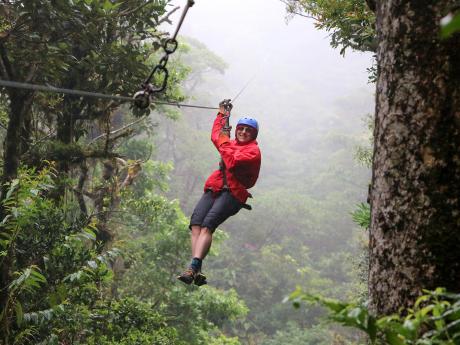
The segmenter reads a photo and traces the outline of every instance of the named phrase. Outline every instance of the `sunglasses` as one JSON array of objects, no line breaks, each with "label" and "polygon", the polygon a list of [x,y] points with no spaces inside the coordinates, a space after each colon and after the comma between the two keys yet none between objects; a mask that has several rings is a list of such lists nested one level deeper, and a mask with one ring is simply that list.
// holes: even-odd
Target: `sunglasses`
[{"label": "sunglasses", "polygon": [[254,128],[246,126],[238,126],[236,129],[237,131],[242,132],[246,132],[250,134],[253,134],[255,132]]}]

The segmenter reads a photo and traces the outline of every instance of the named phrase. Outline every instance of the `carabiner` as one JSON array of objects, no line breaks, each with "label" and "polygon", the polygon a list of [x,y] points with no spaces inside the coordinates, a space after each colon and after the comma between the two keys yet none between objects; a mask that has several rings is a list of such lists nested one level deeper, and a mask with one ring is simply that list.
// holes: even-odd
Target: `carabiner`
[{"label": "carabiner", "polygon": [[[166,67],[161,65],[157,65],[152,72],[150,76],[142,85],[143,90],[137,92],[133,95],[134,103],[138,108],[143,109],[148,108],[151,102],[151,94],[163,91],[166,88],[169,75],[168,71]],[[150,83],[148,81],[150,81],[154,75],[159,73],[163,73],[164,74],[162,83],[160,87],[156,88]]]}]

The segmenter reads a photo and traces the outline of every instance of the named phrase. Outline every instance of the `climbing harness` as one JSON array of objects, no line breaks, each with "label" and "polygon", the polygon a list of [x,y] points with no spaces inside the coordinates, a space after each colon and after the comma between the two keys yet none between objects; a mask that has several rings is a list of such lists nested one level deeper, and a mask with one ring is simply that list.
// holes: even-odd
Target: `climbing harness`
[{"label": "climbing harness", "polygon": [[[177,36],[187,13],[190,7],[194,6],[194,0],[188,0],[173,36],[165,41],[162,47],[165,53],[158,63],[147,78],[142,84],[142,90],[139,91],[133,96],[135,105],[142,109],[148,108],[154,93],[158,93],[164,91],[167,85],[169,74],[168,70],[166,66],[170,55],[174,53],[178,46]],[[155,87],[151,82],[155,75],[162,79],[161,86]]]}]

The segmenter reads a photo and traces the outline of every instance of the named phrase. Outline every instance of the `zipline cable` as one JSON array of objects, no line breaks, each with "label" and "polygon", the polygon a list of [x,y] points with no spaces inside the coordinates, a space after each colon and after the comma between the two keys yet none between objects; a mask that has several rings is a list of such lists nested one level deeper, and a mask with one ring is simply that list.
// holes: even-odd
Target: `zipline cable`
[{"label": "zipline cable", "polygon": [[272,55],[274,53],[272,53],[267,56],[265,56],[264,60],[259,65],[256,71],[253,75],[236,95],[232,100],[231,98],[231,103],[234,103],[236,100],[245,90],[254,80],[257,76],[265,64]]},{"label": "zipline cable", "polygon": [[[66,94],[83,97],[89,97],[103,99],[107,99],[124,102],[136,102],[136,100],[131,97],[105,94],[72,89],[62,88],[52,86],[48,85],[42,85],[3,80],[0,79],[0,86],[12,88],[27,89],[31,90],[49,92]],[[175,102],[161,101],[153,101],[152,103],[158,104],[175,106],[180,107],[184,107],[204,109],[210,109],[217,110],[220,108],[214,107],[202,106],[198,105],[184,104]]]},{"label": "zipline cable", "polygon": [[252,81],[256,78],[257,74],[258,73],[254,74],[252,78],[249,80],[248,81],[243,87],[232,100],[232,102],[233,104],[236,100],[243,92]]}]

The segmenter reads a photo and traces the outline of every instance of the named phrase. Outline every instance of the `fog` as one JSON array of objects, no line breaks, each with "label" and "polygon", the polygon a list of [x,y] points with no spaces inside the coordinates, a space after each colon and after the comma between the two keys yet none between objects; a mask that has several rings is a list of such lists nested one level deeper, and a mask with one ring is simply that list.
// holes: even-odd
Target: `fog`
[{"label": "fog", "polygon": [[[366,233],[352,222],[350,214],[359,202],[365,202],[370,175],[369,169],[359,164],[354,157],[357,146],[369,146],[370,133],[363,120],[374,108],[374,85],[368,83],[367,69],[372,63],[372,55],[347,51],[345,57],[330,47],[328,33],[316,30],[312,21],[303,17],[286,18],[284,4],[277,0],[198,0],[189,11],[180,33],[204,43],[210,51],[224,59],[228,65],[225,74],[209,73],[188,97],[188,103],[216,106],[224,98],[233,98],[247,86],[234,103],[231,122],[234,126],[240,116],[256,117],[260,125],[258,140],[262,153],[262,166],[258,182],[250,191],[255,197],[248,202],[254,207],[251,212],[243,210],[219,227],[228,236],[221,247],[214,245],[204,267],[212,287],[234,288],[250,309],[248,319],[254,326],[237,332],[247,343],[259,344],[286,328],[286,323],[296,318],[302,334],[304,328],[317,322],[318,313],[306,311],[293,315],[291,306],[280,302],[299,284],[312,291],[339,298],[363,296],[363,260],[357,263],[355,259],[364,253],[363,242],[357,239]],[[161,132],[157,141],[161,160],[172,161],[174,165],[169,196],[177,200],[188,217],[202,192],[205,179],[217,166],[220,157],[209,139],[209,132],[215,115],[215,111],[182,109],[182,118],[176,122],[161,122]],[[172,32],[180,14],[179,10],[173,18],[173,25],[163,28]],[[254,342],[248,340],[255,334],[261,337]],[[173,2],[184,7],[186,0]]]},{"label": "fog", "polygon": [[[198,0],[189,10],[182,27],[180,33],[198,40],[207,46],[209,50],[222,57],[229,65],[224,76],[219,81],[219,90],[213,90],[214,99],[209,100],[215,107],[221,99],[234,97],[247,85],[234,104],[232,124],[241,116],[251,116],[258,119],[261,129],[258,140],[265,155],[261,176],[273,174],[275,169],[278,175],[284,168],[276,163],[278,154],[283,154],[280,148],[295,151],[305,151],[309,136],[324,131],[335,130],[346,135],[352,133],[366,133],[362,118],[374,111],[374,85],[369,83],[366,69],[372,65],[372,54],[347,51],[345,57],[330,46],[328,32],[316,30],[311,19],[298,16],[287,19],[284,3],[277,0]],[[171,7],[182,6],[172,18],[173,24],[163,28],[172,32],[186,3],[185,1],[172,1]],[[211,124],[213,113],[203,112],[203,122],[207,121]],[[296,169],[301,176],[303,166]],[[364,189],[366,181],[361,181]],[[262,177],[260,184],[265,184]]]},{"label": "fog", "polygon": [[[312,112],[327,108],[336,101],[357,93],[362,94],[362,99],[367,99],[370,106],[373,100],[373,86],[367,84],[367,75],[366,68],[371,65],[372,54],[347,52],[345,58],[340,55],[338,49],[334,50],[330,46],[327,32],[315,30],[312,19],[297,16],[287,21],[284,4],[277,0],[198,0],[190,9],[181,30],[181,34],[188,35],[202,42],[212,51],[224,58],[230,64],[224,79],[229,93],[221,96],[230,98],[236,95],[247,82],[255,75],[254,79],[235,104],[241,114],[253,109],[251,105],[257,104],[261,109],[259,116],[263,123],[263,111],[278,111],[278,109],[265,109],[264,104],[267,99],[275,99],[281,109],[286,104],[293,103],[302,108],[304,112]],[[293,86],[302,86],[302,94],[293,94],[284,91]],[[174,4],[183,7],[186,1],[173,1]],[[178,20],[178,13],[172,20]],[[289,118],[291,114],[283,114]]]}]

